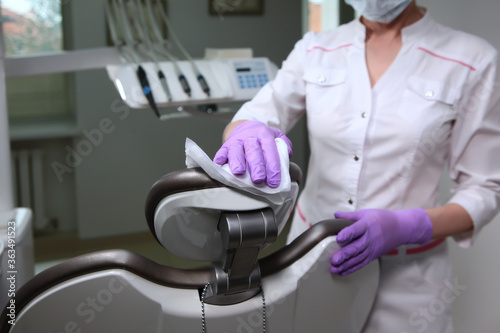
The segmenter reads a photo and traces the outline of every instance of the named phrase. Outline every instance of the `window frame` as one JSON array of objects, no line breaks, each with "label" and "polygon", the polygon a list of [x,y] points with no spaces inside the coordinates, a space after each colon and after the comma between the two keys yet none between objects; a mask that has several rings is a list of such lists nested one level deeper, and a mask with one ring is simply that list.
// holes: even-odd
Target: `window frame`
[{"label": "window frame", "polygon": [[[0,124],[6,117],[9,128],[9,140],[21,140],[45,138],[70,137],[78,135],[77,120],[71,109],[66,115],[54,118],[53,116],[31,116],[24,119],[16,118],[9,121],[6,88],[6,79],[50,74],[71,73],[95,69],[105,69],[108,64],[122,64],[122,58],[118,50],[113,47],[94,48],[74,50],[66,50],[42,53],[37,53],[21,56],[5,57],[3,24],[0,24],[0,113]],[[62,6],[63,24],[63,45],[71,48],[71,31],[68,27],[68,23],[64,16],[70,17],[71,7],[71,3]]]}]

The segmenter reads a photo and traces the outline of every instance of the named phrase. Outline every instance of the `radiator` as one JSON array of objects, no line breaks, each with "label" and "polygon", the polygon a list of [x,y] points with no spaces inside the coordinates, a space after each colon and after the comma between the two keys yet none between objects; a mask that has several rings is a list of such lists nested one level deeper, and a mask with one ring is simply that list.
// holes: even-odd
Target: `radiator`
[{"label": "radiator", "polygon": [[41,231],[46,230],[50,223],[46,215],[46,210],[43,168],[43,151],[36,149],[34,150],[17,150],[11,152],[13,195],[16,207],[26,207],[31,208],[33,215],[33,227],[35,231]]}]

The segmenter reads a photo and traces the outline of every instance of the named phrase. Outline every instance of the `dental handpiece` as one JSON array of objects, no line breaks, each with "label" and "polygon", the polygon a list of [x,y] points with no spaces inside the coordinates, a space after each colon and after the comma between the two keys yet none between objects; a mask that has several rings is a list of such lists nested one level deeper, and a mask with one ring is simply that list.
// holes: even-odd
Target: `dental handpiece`
[{"label": "dental handpiece", "polygon": [[162,86],[167,96],[168,101],[171,102],[172,100],[172,96],[169,87],[167,83],[166,78],[162,70],[159,70],[158,72],[158,76],[160,80]]},{"label": "dental handpiece", "polygon": [[202,74],[198,74],[197,79],[202,89],[209,98],[210,96],[210,89],[207,82]]},{"label": "dental handpiece", "polygon": [[182,87],[182,88],[186,94],[190,97],[191,97],[191,89],[189,84],[187,80],[183,74],[180,74],[178,78]]},{"label": "dental handpiece", "polygon": [[137,75],[143,91],[143,93],[147,99],[152,109],[159,118],[160,114],[158,108],[154,99],[151,87],[148,80],[147,75],[143,67],[139,65],[137,71]]}]

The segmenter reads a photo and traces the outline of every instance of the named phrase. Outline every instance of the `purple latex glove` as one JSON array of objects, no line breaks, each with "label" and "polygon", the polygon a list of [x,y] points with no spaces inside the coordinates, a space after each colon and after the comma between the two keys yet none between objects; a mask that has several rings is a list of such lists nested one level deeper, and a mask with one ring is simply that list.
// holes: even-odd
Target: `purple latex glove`
[{"label": "purple latex glove", "polygon": [[220,165],[227,163],[232,173],[236,175],[241,175],[245,173],[247,165],[252,181],[257,184],[261,183],[265,180],[270,187],[275,187],[279,186],[281,179],[281,174],[280,159],[275,139],[280,138],[284,140],[288,147],[289,156],[292,156],[292,146],[291,142],[279,129],[267,126],[261,122],[255,121],[245,121],[235,127],[226,141],[218,151],[214,158],[214,162]]},{"label": "purple latex glove", "polygon": [[373,260],[401,245],[416,243],[423,244],[429,241],[432,236],[432,224],[429,216],[423,209],[417,208],[418,209],[393,211],[389,210],[371,209],[363,210],[352,212],[336,212],[334,217],[355,221],[353,225],[347,227],[340,231],[337,237],[337,241],[341,247],[332,257],[330,271],[335,274],[343,275],[347,275],[363,267]]}]

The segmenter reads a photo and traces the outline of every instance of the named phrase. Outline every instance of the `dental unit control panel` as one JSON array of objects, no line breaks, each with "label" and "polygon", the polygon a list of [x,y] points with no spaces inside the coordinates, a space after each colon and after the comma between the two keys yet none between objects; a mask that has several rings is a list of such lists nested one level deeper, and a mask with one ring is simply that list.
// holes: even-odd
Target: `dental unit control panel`
[{"label": "dental unit control panel", "polygon": [[234,98],[240,100],[251,99],[258,91],[261,88],[275,76],[275,70],[273,70],[271,63],[265,58],[256,58],[254,59],[232,59],[226,60],[229,66],[229,70],[233,72],[231,76],[232,84],[234,88]]}]

